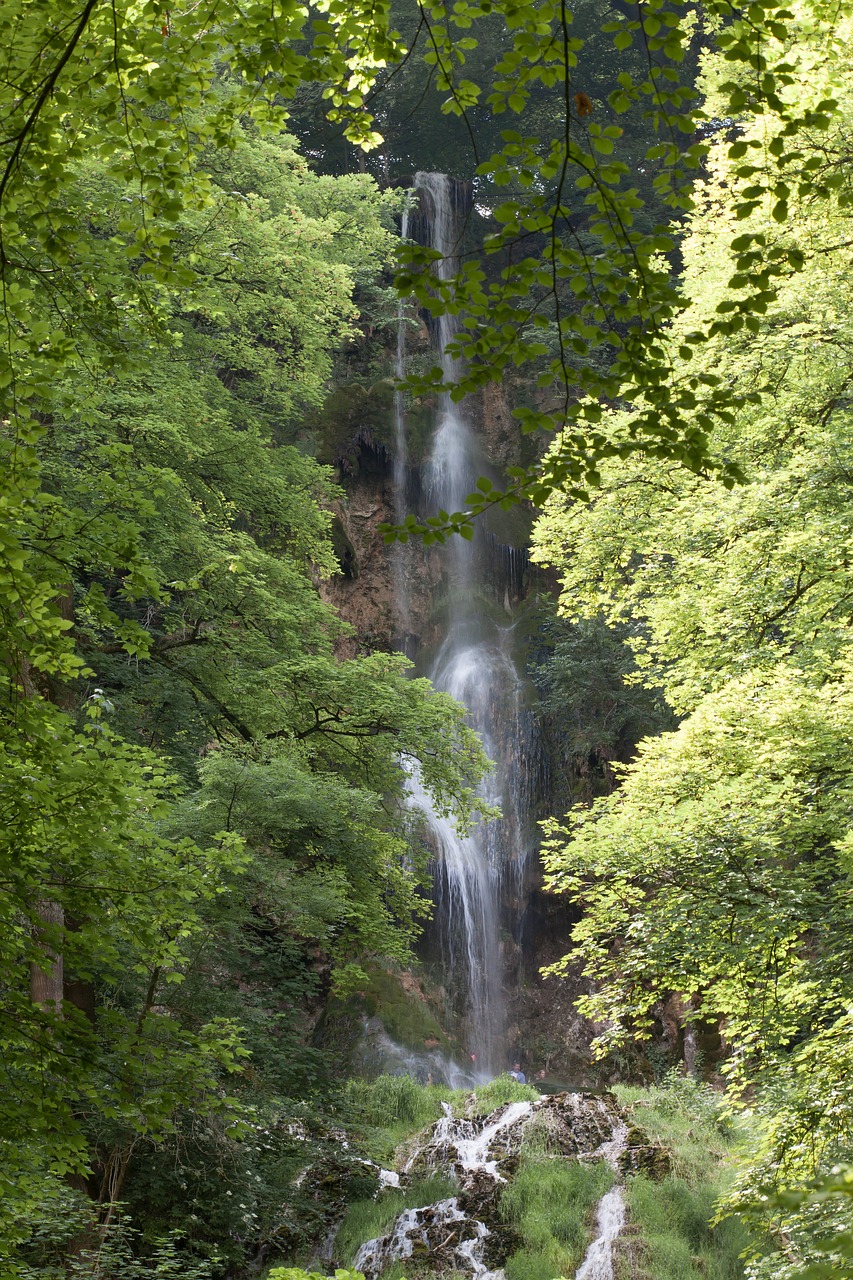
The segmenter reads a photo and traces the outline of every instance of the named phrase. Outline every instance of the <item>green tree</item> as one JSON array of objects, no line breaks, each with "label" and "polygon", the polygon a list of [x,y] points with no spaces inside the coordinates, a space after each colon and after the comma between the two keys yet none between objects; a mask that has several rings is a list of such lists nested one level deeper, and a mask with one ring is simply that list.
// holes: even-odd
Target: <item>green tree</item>
[{"label": "green tree", "polygon": [[[423,904],[417,892],[423,866],[400,807],[407,760],[416,761],[439,806],[467,820],[486,761],[460,707],[415,679],[403,657],[373,654],[348,663],[335,656],[345,629],[317,593],[317,579],[336,569],[329,535],[331,474],[297,449],[301,412],[323,396],[334,348],[353,331],[355,282],[379,269],[388,253],[391,198],[381,198],[371,179],[315,179],[283,135],[260,139],[249,125],[234,128],[231,150],[199,153],[211,169],[206,209],[184,208],[174,217],[169,285],[158,288],[157,316],[128,321],[120,360],[66,363],[35,421],[27,465],[40,476],[11,527],[21,551],[7,557],[2,736],[7,823],[4,833],[3,1059],[8,1087],[0,1137],[8,1150],[4,1250],[14,1249],[67,1178],[101,1205],[84,1243],[107,1241],[134,1158],[182,1138],[190,1114],[225,1146],[239,1140],[248,1111],[241,1071],[251,1051],[270,1091],[303,1088],[313,1055],[299,1044],[305,1000],[359,984],[365,959],[405,956]],[[86,222],[102,269],[127,303],[145,263],[130,258],[120,212],[128,191],[98,156],[81,159],[64,197]],[[291,1053],[290,1071],[273,1065],[283,1047]],[[221,991],[231,982],[243,986],[243,1001]],[[325,989],[311,970],[322,955]],[[290,994],[287,1016],[272,1011]]]},{"label": "green tree", "polygon": [[[670,337],[675,377],[685,368],[681,326],[709,332],[716,314],[727,314],[747,285],[731,248],[732,230],[758,238],[790,268],[748,333],[712,335],[701,358],[743,398],[743,409],[716,435],[715,448],[739,467],[747,482],[733,489],[648,462],[605,469],[600,494],[585,508],[554,498],[537,531],[538,558],[560,564],[563,608],[572,617],[606,615],[614,626],[627,625],[644,684],[662,687],[684,721],[676,732],[644,744],[617,792],[553,831],[548,861],[555,882],[586,908],[574,940],[595,984],[585,1007],[603,1022],[602,1046],[650,1034],[657,1000],[674,991],[686,998],[690,1019],[720,1023],[728,1053],[724,1066],[734,1090],[756,1090],[752,1104],[765,1117],[764,1139],[732,1199],[786,1241],[785,1252],[755,1261],[751,1275],[787,1276],[821,1252],[820,1241],[850,1223],[846,1202],[784,1214],[766,1188],[804,1185],[850,1155],[849,1020],[849,808],[846,779],[850,646],[849,501],[849,173],[844,157],[851,105],[849,73],[834,66],[789,91],[821,94],[831,77],[839,100],[830,130],[800,141],[803,170],[831,174],[831,192],[821,204],[792,196],[785,213],[763,202],[738,219],[743,189],[727,143],[717,145],[684,246],[685,287],[693,301]],[[745,116],[739,130],[745,150],[764,135],[764,120]],[[705,69],[709,108],[715,109],[721,66],[712,58]]]}]

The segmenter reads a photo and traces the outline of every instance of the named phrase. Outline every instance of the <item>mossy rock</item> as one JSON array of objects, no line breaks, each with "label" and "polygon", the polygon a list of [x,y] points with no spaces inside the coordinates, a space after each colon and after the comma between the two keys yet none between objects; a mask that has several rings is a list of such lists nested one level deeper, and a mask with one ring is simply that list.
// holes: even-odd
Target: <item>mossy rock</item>
[{"label": "mossy rock", "polygon": [[641,1174],[658,1183],[671,1174],[673,1162],[672,1153],[663,1144],[653,1141],[643,1129],[632,1123],[629,1127],[626,1147],[619,1158],[619,1166],[623,1173]]},{"label": "mossy rock", "polygon": [[453,1056],[455,1048],[451,1038],[439,1023],[435,1005],[426,990],[407,973],[401,973],[377,967],[369,971],[369,980],[362,989],[345,1000],[330,999],[315,1033],[315,1042],[342,1056],[353,1058],[363,1035],[365,1020],[375,1020],[397,1044],[417,1052],[436,1050],[449,1057]]},{"label": "mossy rock", "polygon": [[378,1174],[361,1161],[340,1159],[333,1156],[325,1156],[309,1167],[300,1178],[301,1187],[306,1195],[331,1209],[338,1210],[355,1200],[373,1197],[379,1188]]},{"label": "mossy rock", "polygon": [[370,981],[358,996],[368,1017],[378,1017],[390,1037],[400,1044],[412,1049],[438,1049],[447,1054],[454,1052],[451,1041],[441,1025],[426,993],[409,976],[377,968],[370,971]]}]

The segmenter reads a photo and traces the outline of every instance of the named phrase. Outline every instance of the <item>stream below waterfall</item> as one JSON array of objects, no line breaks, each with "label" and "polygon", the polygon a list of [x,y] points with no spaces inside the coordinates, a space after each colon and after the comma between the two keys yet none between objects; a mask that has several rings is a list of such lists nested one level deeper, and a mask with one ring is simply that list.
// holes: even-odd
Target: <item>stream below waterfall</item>
[{"label": "stream below waterfall", "polygon": [[[394,1263],[416,1258],[419,1269],[438,1275],[458,1272],[482,1280],[504,1280],[503,1267],[515,1244],[501,1208],[502,1195],[517,1170],[528,1126],[536,1124],[540,1142],[547,1143],[548,1159],[609,1164],[618,1180],[628,1144],[629,1129],[613,1098],[608,1095],[564,1094],[504,1104],[485,1117],[455,1116],[448,1104],[442,1104],[445,1115],[415,1140],[396,1171],[382,1171],[380,1197],[387,1186],[403,1187],[411,1177],[442,1173],[452,1176],[457,1192],[428,1205],[403,1210],[386,1234],[363,1243],[355,1258],[354,1268],[373,1280]],[[576,1280],[613,1280],[613,1246],[625,1222],[625,1207],[621,1186],[618,1182],[600,1198],[595,1212],[596,1234],[576,1272]]]}]

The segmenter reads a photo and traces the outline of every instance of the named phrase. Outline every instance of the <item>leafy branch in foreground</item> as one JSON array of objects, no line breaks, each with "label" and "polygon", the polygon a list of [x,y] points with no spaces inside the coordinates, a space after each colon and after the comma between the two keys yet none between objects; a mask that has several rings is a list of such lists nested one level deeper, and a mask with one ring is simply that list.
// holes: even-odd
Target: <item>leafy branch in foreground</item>
[{"label": "leafy branch in foreground", "polygon": [[[545,432],[552,440],[545,460],[531,467],[508,469],[509,484],[500,491],[485,481],[466,498],[466,510],[383,528],[387,541],[421,535],[428,543],[459,532],[490,507],[528,501],[540,507],[554,491],[582,501],[601,484],[601,463],[634,455],[675,462],[700,475],[717,475],[727,488],[744,478],[738,464],[715,453],[710,443],[714,430],[733,422],[755,394],[733,388],[699,355],[714,338],[757,332],[781,282],[802,268],[801,251],[746,221],[757,208],[769,210],[774,225],[784,225],[792,202],[834,200],[844,180],[812,144],[832,134],[845,44],[846,16],[822,5],[750,5],[746,12],[715,0],[702,13],[717,50],[714,88],[702,101],[679,67],[694,31],[696,9],[652,0],[635,22],[621,16],[607,26],[620,51],[639,41],[647,52],[646,75],[621,72],[607,103],[613,116],[640,109],[657,137],[641,164],[654,172],[655,197],[677,218],[690,209],[714,135],[725,135],[732,188],[730,248],[733,268],[725,293],[700,328],[671,330],[688,305],[672,276],[673,227],[662,223],[644,231],[636,171],[620,159],[621,127],[593,120],[578,89],[583,42],[570,36],[571,14],[564,4],[536,5],[513,15],[513,46],[497,69],[489,102],[493,111],[523,113],[536,83],[560,95],[559,130],[550,138],[503,131],[504,148],[478,166],[481,177],[515,192],[493,210],[501,228],[485,241],[485,259],[464,262],[455,278],[438,280],[431,272],[437,253],[414,243],[401,247],[398,288],[436,316],[450,314],[462,319],[449,351],[465,362],[458,380],[446,383],[438,367],[408,384],[420,394],[444,390],[457,400],[516,369],[527,370],[539,389],[515,412],[524,433]],[[481,10],[465,5],[459,18],[428,9],[444,56],[438,65],[450,112],[464,112],[474,91],[451,75],[454,21],[467,28]],[[617,424],[602,417],[613,405],[632,410]],[[810,77],[815,49],[820,51],[821,76]],[[498,258],[497,279],[486,274],[488,256]]]}]

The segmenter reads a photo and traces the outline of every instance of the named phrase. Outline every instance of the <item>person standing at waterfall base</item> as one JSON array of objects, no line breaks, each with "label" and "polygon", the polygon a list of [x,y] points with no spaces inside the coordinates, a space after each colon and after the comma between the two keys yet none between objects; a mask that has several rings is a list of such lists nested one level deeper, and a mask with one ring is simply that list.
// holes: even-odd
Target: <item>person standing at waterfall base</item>
[{"label": "person standing at waterfall base", "polygon": [[516,1062],[513,1064],[513,1068],[508,1074],[519,1083],[524,1084],[526,1083],[526,1074],[522,1071],[520,1062]]}]

